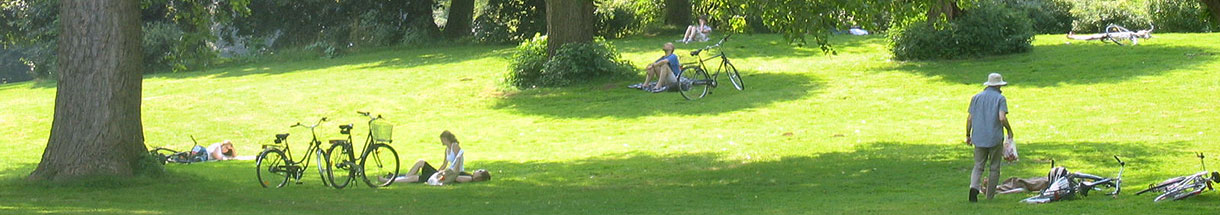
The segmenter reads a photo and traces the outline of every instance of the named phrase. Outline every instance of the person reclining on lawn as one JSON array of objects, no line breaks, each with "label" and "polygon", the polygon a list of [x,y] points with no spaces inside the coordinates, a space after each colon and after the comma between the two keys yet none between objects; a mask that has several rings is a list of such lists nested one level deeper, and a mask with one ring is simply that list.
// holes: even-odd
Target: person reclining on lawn
[{"label": "person reclining on lawn", "polygon": [[[675,84],[680,71],[680,64],[677,55],[673,54],[675,47],[672,43],[666,43],[663,47],[665,54],[660,58],[654,62],[646,66],[646,80],[641,84],[630,86],[632,88],[637,88],[656,93],[665,91]],[[649,82],[654,76],[658,81],[654,84]]]},{"label": "person reclining on lawn", "polygon": [[472,174],[464,171],[464,153],[454,135],[450,132],[446,130],[440,136],[442,143],[446,146],[445,155],[445,159],[439,170],[428,163],[424,160],[418,160],[414,166],[410,168],[406,174],[389,179],[384,178],[380,180],[393,180],[396,182],[403,182],[412,183],[425,182],[430,185],[444,185],[454,183],[461,183],[482,181],[486,181],[491,179],[489,171],[481,169],[477,170]]},{"label": "person reclining on lawn", "polygon": [[192,162],[214,161],[231,160],[235,159],[236,155],[234,147],[230,140],[225,140],[221,142],[209,145],[208,147],[196,146],[192,148],[191,154],[194,160]]}]

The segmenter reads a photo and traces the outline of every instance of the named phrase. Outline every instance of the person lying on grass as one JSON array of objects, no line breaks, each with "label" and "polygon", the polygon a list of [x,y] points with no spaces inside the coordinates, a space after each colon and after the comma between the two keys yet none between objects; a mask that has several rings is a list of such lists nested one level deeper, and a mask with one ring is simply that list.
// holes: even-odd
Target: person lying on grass
[{"label": "person lying on grass", "polygon": [[[675,47],[672,43],[667,43],[662,47],[665,54],[661,58],[646,66],[646,79],[642,84],[631,86],[633,88],[637,88],[656,93],[665,91],[676,83],[678,73],[680,70],[680,64],[677,55],[673,54]],[[656,77],[657,81],[655,84],[649,85],[653,77]]]},{"label": "person lying on grass", "polygon": [[192,150],[191,154],[197,160],[194,162],[211,161],[218,161],[235,159],[236,155],[234,147],[230,140],[226,140],[221,142],[212,144],[207,147],[195,146]]},{"label": "person lying on grass", "polygon": [[446,146],[445,153],[445,159],[438,170],[423,159],[419,160],[410,168],[406,174],[390,179],[381,179],[384,180],[393,180],[396,182],[403,182],[412,183],[425,182],[430,185],[442,185],[454,183],[459,183],[483,181],[490,180],[491,177],[488,171],[482,169],[476,170],[473,174],[465,172],[464,167],[464,152],[456,138],[451,132],[446,130],[440,136],[442,144]]}]

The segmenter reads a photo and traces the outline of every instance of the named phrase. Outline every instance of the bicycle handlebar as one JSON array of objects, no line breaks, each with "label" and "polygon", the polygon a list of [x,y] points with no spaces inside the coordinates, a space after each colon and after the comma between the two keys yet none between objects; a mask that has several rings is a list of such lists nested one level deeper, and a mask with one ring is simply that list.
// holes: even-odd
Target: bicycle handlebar
[{"label": "bicycle handlebar", "polygon": [[380,119],[383,117],[380,115],[375,116],[377,117],[373,117],[370,112],[361,111],[357,111],[357,113],[363,116],[369,117],[371,121],[372,120]]},{"label": "bicycle handlebar", "polygon": [[306,126],[299,122],[294,125],[290,126],[291,127],[304,127],[312,129],[318,126],[323,122],[324,122],[328,120],[327,117],[322,117],[319,121],[312,126]]},{"label": "bicycle handlebar", "polygon": [[721,46],[723,42],[727,41],[732,35],[727,35],[727,36],[723,38],[716,43],[703,48],[697,49],[696,50],[691,52],[691,56],[696,56],[704,50],[719,47]]},{"label": "bicycle handlebar", "polygon": [[1120,165],[1121,166],[1125,166],[1125,162],[1122,161],[1118,156],[1114,156],[1114,157],[1118,162]]}]

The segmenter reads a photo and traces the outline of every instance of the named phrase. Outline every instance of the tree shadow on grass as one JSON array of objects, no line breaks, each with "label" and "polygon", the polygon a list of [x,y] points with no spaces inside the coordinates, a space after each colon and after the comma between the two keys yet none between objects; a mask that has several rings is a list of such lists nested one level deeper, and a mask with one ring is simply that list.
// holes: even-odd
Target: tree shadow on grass
[{"label": "tree shadow on grass", "polygon": [[[965,189],[971,163],[971,147],[961,145],[877,142],[857,145],[845,151],[761,159],[730,159],[723,153],[654,154],[642,152],[615,153],[580,159],[556,161],[469,161],[467,168],[487,168],[493,175],[492,181],[440,187],[398,183],[388,188],[373,190],[364,187],[358,182],[348,189],[338,190],[321,186],[314,172],[307,173],[305,183],[278,189],[263,189],[254,182],[251,162],[225,162],[167,166],[172,171],[187,177],[141,187],[107,188],[73,188],[25,186],[21,183],[0,183],[0,213],[39,213],[43,212],[104,214],[149,213],[286,213],[349,213],[353,211],[402,211],[421,214],[445,213],[456,214],[740,214],[748,211],[769,214],[837,213],[900,214],[916,211],[926,214],[953,214],[965,211],[985,213],[1027,213],[1062,210],[1098,213],[1130,213],[1142,210],[1164,210],[1143,199],[1126,198],[1124,204],[1135,207],[1106,207],[1114,202],[1093,199],[1036,207],[1015,206],[1022,195],[1002,195],[997,202],[1012,202],[1007,204],[974,205],[965,203]],[[1052,142],[1021,144],[1024,161],[1004,166],[1004,176],[1034,177],[1045,174],[1048,165],[1038,160],[1053,157],[1071,169],[1109,176],[1117,169],[1110,155],[1121,155],[1129,163],[1128,170],[1151,165],[1186,149],[1175,143],[1073,143]],[[1205,208],[1214,205],[1209,202],[1186,202],[1175,206],[1189,208]],[[24,167],[3,171],[27,171]]]},{"label": "tree shadow on grass", "polygon": [[822,81],[813,76],[777,73],[757,73],[742,71],[746,89],[742,91],[735,90],[722,73],[720,85],[702,99],[688,102],[677,92],[651,93],[625,87],[636,82],[625,82],[621,81],[597,86],[526,90],[501,97],[493,107],[523,114],[563,118],[593,118],[606,117],[631,118],[665,114],[698,115],[725,113],[763,106],[777,102],[793,100],[812,95],[823,87]]},{"label": "tree shadow on grass", "polygon": [[987,74],[995,72],[1003,74],[1005,79],[1012,86],[1048,87],[1066,84],[1092,84],[1120,82],[1144,76],[1158,75],[1172,70],[1197,68],[1202,64],[1216,60],[1220,50],[1210,48],[1153,44],[1134,46],[1118,46],[1101,43],[1086,43],[1084,44],[1064,44],[1037,46],[1029,53],[969,60],[914,62],[900,63],[889,71],[908,72],[942,79],[947,82],[974,85],[979,85],[986,81]]}]

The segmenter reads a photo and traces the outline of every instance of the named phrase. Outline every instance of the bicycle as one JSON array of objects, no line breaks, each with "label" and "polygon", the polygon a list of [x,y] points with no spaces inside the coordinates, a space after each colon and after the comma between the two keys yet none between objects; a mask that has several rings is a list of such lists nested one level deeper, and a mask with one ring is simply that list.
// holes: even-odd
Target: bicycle
[{"label": "bicycle", "polygon": [[[1106,178],[1094,175],[1079,172],[1073,173],[1069,173],[1064,167],[1054,167],[1048,175],[1048,179],[1051,183],[1048,187],[1035,196],[1024,199],[1022,202],[1029,203],[1046,203],[1073,198],[1077,194],[1087,197],[1090,190],[1101,190],[1101,188],[1113,188],[1113,191],[1106,194],[1116,199],[1121,190],[1122,174],[1125,167],[1125,163],[1118,156],[1114,156],[1115,160],[1119,163],[1120,167],[1118,174],[1115,178]],[[1052,167],[1055,163],[1052,159]]]},{"label": "bicycle", "polygon": [[[363,150],[360,154],[358,164],[354,151],[351,131],[353,124],[340,125],[341,133],[347,135],[347,140],[330,140],[332,145],[327,152],[327,162],[333,164],[333,169],[328,169],[328,176],[332,186],[338,189],[345,188],[356,175],[360,176],[367,185],[373,188],[383,187],[391,185],[395,180],[383,180],[389,178],[393,178],[398,175],[399,167],[399,161],[397,153],[390,145],[393,125],[382,121],[382,116],[373,117],[370,113],[357,111],[357,113],[369,118],[369,132],[365,141]],[[334,169],[344,170],[338,171]]]},{"label": "bicycle", "polygon": [[1183,176],[1171,178],[1157,184],[1151,184],[1148,189],[1143,190],[1136,193],[1138,195],[1149,192],[1162,192],[1154,200],[1154,202],[1159,202],[1166,199],[1179,200],[1195,196],[1209,190],[1213,190],[1212,182],[1220,183],[1220,172],[1208,172],[1204,160],[1205,156],[1201,153],[1195,154],[1200,160],[1203,170],[1190,176]]},{"label": "bicycle", "polygon": [[[699,57],[701,53],[706,50],[719,47],[728,39],[732,36],[723,37],[719,42],[691,52],[691,56],[695,56],[698,59],[697,64],[689,64],[684,66],[679,74],[678,88],[681,95],[688,100],[694,100],[702,98],[718,85],[718,77],[722,72],[726,73],[729,79],[735,88],[740,91],[745,89],[744,83],[735,67],[730,61],[722,49],[715,55],[706,59]],[[711,60],[719,57],[721,61],[714,74],[709,75],[706,69],[705,61]]]},{"label": "bicycle", "polygon": [[194,144],[189,151],[179,151],[163,147],[159,147],[149,150],[149,153],[157,158],[162,165],[169,163],[183,163],[188,164],[196,162],[202,162],[203,160],[202,156],[208,156],[205,154],[202,155],[193,153],[194,148],[200,146],[192,134],[190,137]]},{"label": "bicycle", "polygon": [[[263,144],[264,149],[256,158],[256,172],[260,185],[266,188],[271,186],[273,182],[279,181],[273,186],[277,188],[285,186],[290,178],[294,179],[296,184],[302,184],[301,178],[308,167],[308,163],[312,154],[306,154],[301,160],[293,161],[291,148],[286,139],[290,135],[287,133],[282,134],[276,134],[274,144]],[[321,123],[328,120],[324,117],[312,126],[308,126],[298,123],[289,127],[301,127],[308,128],[312,134],[312,138],[306,151],[312,152],[317,155],[319,159],[316,159],[318,170],[324,186],[328,184],[326,170],[322,167],[328,167],[330,164],[324,164],[325,160],[325,153],[321,148],[321,143],[318,139],[315,130]]]}]

